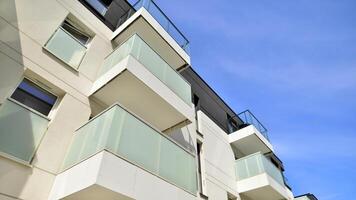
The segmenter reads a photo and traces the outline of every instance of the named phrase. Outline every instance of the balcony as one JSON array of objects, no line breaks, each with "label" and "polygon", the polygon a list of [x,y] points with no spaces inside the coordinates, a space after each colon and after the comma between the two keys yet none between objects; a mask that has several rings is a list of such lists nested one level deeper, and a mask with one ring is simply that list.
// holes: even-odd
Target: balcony
[{"label": "balcony", "polygon": [[87,48],[75,38],[65,30],[61,27],[56,30],[56,31],[45,45],[45,49],[56,57],[60,60],[67,64],[71,67],[76,70],[78,70],[80,64],[86,52]]},{"label": "balcony", "polygon": [[120,24],[113,34],[112,41],[117,44],[120,44],[127,40],[132,35],[136,33],[140,35],[155,51],[175,69],[186,66],[185,65],[190,64],[189,47],[189,42],[185,36],[181,32],[163,12],[152,0],[140,0],[134,4],[132,9],[128,10],[120,19],[119,24]]},{"label": "balcony", "polygon": [[231,145],[233,146],[245,155],[247,155],[258,152],[266,153],[274,151],[270,142],[267,134],[267,130],[257,118],[248,110],[246,110],[238,115],[238,118],[243,121],[244,124],[240,126],[238,130],[234,132],[229,134],[229,140]]},{"label": "balcony", "polygon": [[25,164],[30,164],[35,152],[39,145],[42,138],[46,132],[49,121],[46,117],[19,103],[13,100],[6,100],[0,107],[0,155],[10,158]]},{"label": "balcony", "polygon": [[295,200],[318,200],[313,194],[307,193],[309,194],[306,194],[295,197]]},{"label": "balcony", "polygon": [[260,152],[244,157],[240,159],[236,160],[236,170],[238,191],[244,195],[252,199],[276,200],[283,199],[293,199],[293,195],[290,194],[289,190],[285,187],[284,183],[284,179],[281,171],[270,161]]},{"label": "balcony", "polygon": [[185,120],[194,121],[194,109],[191,102],[191,87],[189,83],[164,60],[139,36],[135,34],[110,54],[105,60],[97,80],[94,84],[91,94],[91,98],[95,98],[107,106],[117,102],[119,102],[149,122],[162,131],[167,129]]},{"label": "balcony", "polygon": [[[179,45],[188,55],[189,53],[189,42],[188,40],[183,34],[168,17],[158,6],[153,0],[140,0],[134,4],[133,7],[136,11],[143,7],[144,8],[151,14],[154,18],[162,27]],[[129,14],[128,17],[130,16]]]},{"label": "balcony", "polygon": [[[196,176],[195,156],[157,130],[152,127],[119,105],[115,104],[108,109],[88,122],[76,131],[63,164],[64,171],[57,176],[51,195],[51,199],[85,199],[92,194],[93,191],[100,191],[100,199],[136,199],[135,195],[139,194],[143,194],[141,190],[148,192],[163,190],[173,190],[172,199],[177,199],[173,196],[183,193],[193,199],[197,189]],[[143,180],[146,185],[139,186]],[[147,191],[147,187],[153,190]]]}]

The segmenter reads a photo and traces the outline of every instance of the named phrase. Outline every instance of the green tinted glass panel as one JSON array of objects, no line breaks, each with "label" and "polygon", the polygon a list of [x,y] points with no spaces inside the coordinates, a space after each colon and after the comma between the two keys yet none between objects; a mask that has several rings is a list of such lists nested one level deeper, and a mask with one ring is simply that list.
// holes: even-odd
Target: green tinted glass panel
[{"label": "green tinted glass panel", "polygon": [[116,105],[95,118],[79,129],[75,133],[70,147],[62,167],[66,169],[88,158],[104,149],[133,163],[152,173],[157,175],[174,184],[192,193],[196,193],[196,173],[195,158],[190,154],[139,119],[122,108]]},{"label": "green tinted glass panel", "polygon": [[241,180],[252,177],[258,175],[262,173],[266,173],[279,183],[282,185],[284,185],[283,177],[281,171],[274,165],[265,156],[260,153],[256,153],[245,157],[238,160],[236,160],[236,170],[237,180]]},{"label": "green tinted glass panel", "polygon": [[191,86],[186,82],[182,76],[167,63],[147,44],[137,35],[135,34],[114,51],[105,59],[101,70],[100,75],[104,74],[129,55],[133,56],[135,58],[148,70],[161,81],[176,94],[185,102],[190,106],[191,100]]},{"label": "green tinted glass panel", "polygon": [[60,28],[54,33],[54,34],[48,42],[46,43],[45,48],[54,55],[61,60],[69,65],[75,69],[78,69],[79,66],[83,57],[84,57],[86,51],[86,47],[84,46],[78,41],[74,38],[68,33]]},{"label": "green tinted glass panel", "polygon": [[[154,130],[133,116],[125,113],[125,117],[123,125],[121,134],[119,147],[118,151],[114,152],[122,156],[130,161],[142,166],[146,169],[152,172],[157,172],[158,167],[159,149],[159,145],[160,135]],[[124,112],[121,108],[120,112]]]},{"label": "green tinted glass panel", "polygon": [[272,178],[282,185],[284,185],[284,181],[283,176],[280,170],[270,161],[265,157],[263,156],[262,155],[261,160],[262,162],[265,170]]},{"label": "green tinted glass panel", "polygon": [[161,141],[161,145],[159,169],[159,175],[165,179],[170,180],[174,183],[179,186],[187,189],[193,193],[196,191],[196,186],[195,177],[195,170],[194,159],[188,152],[184,151],[177,145],[166,138],[162,137]]},{"label": "green tinted glass panel", "polygon": [[9,100],[6,100],[0,107],[0,150],[1,152],[24,161],[29,164],[43,136],[46,131],[48,123],[48,119],[37,114],[27,109],[20,105]]}]

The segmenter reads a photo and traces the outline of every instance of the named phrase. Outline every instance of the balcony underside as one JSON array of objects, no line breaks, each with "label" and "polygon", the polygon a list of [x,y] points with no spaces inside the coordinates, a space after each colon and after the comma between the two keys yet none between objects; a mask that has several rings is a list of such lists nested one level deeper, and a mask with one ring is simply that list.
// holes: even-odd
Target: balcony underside
[{"label": "balcony underside", "polygon": [[96,200],[100,199],[107,200],[133,200],[133,198],[130,198],[124,195],[117,193],[99,185],[93,185],[79,192],[77,192],[73,194],[63,198],[63,200]]},{"label": "balcony underside", "polygon": [[119,63],[94,83],[93,92],[90,98],[101,104],[105,104],[103,107],[111,105],[118,102],[130,110],[161,131],[165,130],[177,124],[187,120],[191,122],[194,118],[194,109],[180,98],[133,57],[129,56]]},{"label": "balcony underside", "polygon": [[[103,151],[57,175],[49,199],[53,200],[63,199],[68,200],[122,200],[145,199],[152,199],[195,200],[195,196],[187,192],[146,171],[139,167],[107,151]],[[153,191],[161,191],[159,192],[151,192]]]},{"label": "balcony underside", "polygon": [[148,12],[145,8],[141,8],[114,32],[113,41],[117,44],[121,44],[129,38],[134,34],[137,34],[141,36],[143,40],[147,42],[149,46],[150,46],[169,64],[172,68],[177,69],[187,64],[190,64],[190,58],[188,55],[177,43],[161,26]]},{"label": "balcony underside", "polygon": [[246,179],[237,182],[237,185],[239,193],[253,200],[261,200],[259,199],[268,200],[274,200],[289,199],[288,195],[286,191],[286,188],[281,185],[272,178],[268,175],[268,174],[265,173]]},{"label": "balcony underside", "polygon": [[267,139],[263,137],[263,135],[252,125],[250,125],[248,126],[230,134],[229,137],[230,144],[240,151],[241,152],[246,155],[249,155],[258,152],[262,152],[263,154],[274,151],[272,146]]}]

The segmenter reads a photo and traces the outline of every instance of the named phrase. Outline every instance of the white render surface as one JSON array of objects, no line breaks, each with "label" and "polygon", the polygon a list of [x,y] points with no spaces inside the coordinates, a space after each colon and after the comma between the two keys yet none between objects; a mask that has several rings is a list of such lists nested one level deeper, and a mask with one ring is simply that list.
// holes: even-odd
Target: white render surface
[{"label": "white render surface", "polygon": [[232,133],[228,135],[229,143],[245,155],[249,155],[258,152],[266,153],[270,152],[274,152],[273,147],[269,141],[252,125],[250,125],[246,127]]},{"label": "white render surface", "polygon": [[225,199],[227,199],[227,192],[237,197],[239,196],[237,192],[236,182],[235,167],[235,161],[234,154],[229,144],[228,135],[207,116],[201,111],[198,111],[198,130],[204,137],[204,141],[203,145],[204,151],[204,164],[205,168],[202,173],[203,173],[207,183],[205,187],[209,198],[221,200],[223,191],[225,194]]},{"label": "white render surface", "polygon": [[196,198],[195,196],[140,168],[106,151],[103,151],[69,169],[57,175],[49,200],[66,199],[87,199],[85,198],[92,190],[103,192],[99,195],[104,200],[106,199],[111,200],[111,199],[126,200],[134,199],[151,200],[163,199],[178,200],[192,200]]}]

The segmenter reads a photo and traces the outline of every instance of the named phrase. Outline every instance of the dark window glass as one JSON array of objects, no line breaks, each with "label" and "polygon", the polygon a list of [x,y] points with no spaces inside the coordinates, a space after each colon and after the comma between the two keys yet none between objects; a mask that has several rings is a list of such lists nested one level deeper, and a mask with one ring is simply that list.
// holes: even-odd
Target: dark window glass
[{"label": "dark window glass", "polygon": [[108,8],[112,2],[112,0],[85,0],[90,6],[98,12],[101,16],[105,16],[106,12],[107,12]]},{"label": "dark window glass", "polygon": [[238,130],[238,126],[236,121],[228,114],[227,115],[227,121],[228,129],[229,133],[232,133]]},{"label": "dark window glass", "polygon": [[51,110],[56,101],[57,97],[54,95],[44,90],[33,83],[26,79],[24,79],[12,95],[11,98],[47,116]]},{"label": "dark window glass", "polygon": [[77,28],[68,21],[67,20],[62,24],[62,28],[75,38],[82,44],[84,45],[84,46],[88,44],[90,39],[90,36],[89,36],[82,31]]}]

